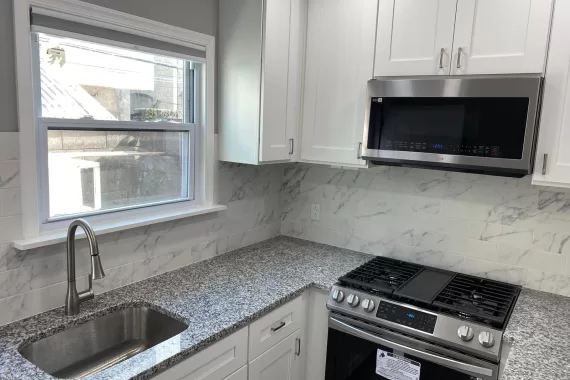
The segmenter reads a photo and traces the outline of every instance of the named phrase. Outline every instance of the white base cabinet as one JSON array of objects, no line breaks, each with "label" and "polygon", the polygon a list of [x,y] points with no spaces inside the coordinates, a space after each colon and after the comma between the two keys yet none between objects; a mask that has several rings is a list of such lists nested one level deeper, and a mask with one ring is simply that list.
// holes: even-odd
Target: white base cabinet
[{"label": "white base cabinet", "polygon": [[302,334],[301,330],[297,330],[279,343],[257,358],[249,363],[249,380],[299,380],[304,379],[304,369],[302,366],[301,353],[304,351],[301,346],[302,342]]},{"label": "white base cabinet", "polygon": [[[156,375],[153,379],[164,380],[305,380],[307,349],[306,329],[307,321],[307,306],[311,292],[309,291],[262,317],[248,326],[201,351],[180,363]],[[319,306],[326,312],[326,298]],[[327,324],[326,319],[319,322]]]},{"label": "white base cabinet", "polygon": [[315,289],[311,289],[308,296],[307,311],[306,358],[307,366],[305,380],[321,380],[325,379],[326,359],[328,336],[328,324],[329,312],[326,305],[330,293]]},{"label": "white base cabinet", "polygon": [[246,327],[233,334],[228,337],[201,351],[180,363],[155,376],[154,379],[161,380],[220,380],[224,379],[242,367],[247,364],[247,348],[248,328]]},{"label": "white base cabinet", "polygon": [[225,380],[247,380],[248,378],[248,366],[246,365],[239,370],[234,373],[226,378]]}]

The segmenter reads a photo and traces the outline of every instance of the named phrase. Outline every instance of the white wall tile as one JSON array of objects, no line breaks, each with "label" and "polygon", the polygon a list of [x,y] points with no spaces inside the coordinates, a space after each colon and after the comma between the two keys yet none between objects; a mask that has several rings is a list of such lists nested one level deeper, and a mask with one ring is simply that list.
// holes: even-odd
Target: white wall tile
[{"label": "white wall tile", "polygon": [[[223,187],[220,192],[228,206],[227,211],[143,227],[98,237],[99,249],[106,277],[94,282],[95,293],[102,293],[210,258],[216,255],[270,238],[280,233],[282,212],[281,195],[285,165],[275,165],[261,167],[221,164],[218,181],[230,190],[225,192]],[[21,211],[11,202],[19,193],[19,162],[2,160],[16,158],[15,154],[2,151],[0,160],[0,325],[62,305],[65,297],[66,261],[66,249],[64,243],[27,251],[17,251],[12,248],[11,241],[21,238]],[[82,289],[87,286],[86,281],[90,263],[87,242],[81,239],[76,245],[76,269],[79,280],[86,284],[77,286]],[[354,186],[359,182],[341,174],[336,179],[339,183],[343,181]],[[344,171],[336,170],[336,176]]]},{"label": "white wall tile", "polygon": [[4,161],[17,160],[19,159],[19,132],[2,132],[0,135],[0,161]]},{"label": "white wall tile", "polygon": [[[59,307],[64,305],[66,290],[67,292],[67,282],[61,282],[56,284],[25,293],[21,293],[12,297],[0,299],[0,325],[2,325],[25,318],[32,316],[39,313]],[[77,285],[79,289],[83,289],[87,287],[87,277],[77,278]]]},{"label": "white wall tile", "polygon": [[0,216],[10,216],[19,215],[22,213],[21,208],[21,190],[18,188],[11,188],[9,189],[0,189]]},{"label": "white wall tile", "polygon": [[13,188],[20,188],[20,174],[19,161],[0,161],[0,189]]},{"label": "white wall tile", "polygon": [[5,244],[22,238],[22,219],[20,215],[16,215],[18,216],[0,217],[0,244]]},{"label": "white wall tile", "polygon": [[[283,204],[283,234],[380,255],[386,255],[434,266],[519,284],[531,284],[534,288],[565,293],[565,285],[555,286],[557,280],[570,283],[570,264],[567,259],[570,254],[570,192],[532,186],[530,177],[518,179],[394,167],[383,167],[359,170],[366,181],[361,180],[359,188],[340,187],[332,178],[343,178],[342,170],[315,165],[301,164],[286,168]],[[310,221],[310,203],[321,203],[321,221]],[[356,177],[355,170],[346,171],[346,176]]]}]

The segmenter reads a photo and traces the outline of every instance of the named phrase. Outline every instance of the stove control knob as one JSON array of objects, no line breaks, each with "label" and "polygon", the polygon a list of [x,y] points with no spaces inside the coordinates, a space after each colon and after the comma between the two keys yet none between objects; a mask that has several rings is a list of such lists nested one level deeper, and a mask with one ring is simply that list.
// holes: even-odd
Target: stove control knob
[{"label": "stove control knob", "polygon": [[344,294],[342,291],[338,290],[334,290],[332,296],[333,300],[337,302],[337,303],[341,303],[344,299]]},{"label": "stove control knob", "polygon": [[459,338],[463,341],[468,342],[472,340],[474,335],[473,330],[471,327],[463,325],[464,326],[460,326],[458,330],[458,334]]},{"label": "stove control knob", "polygon": [[489,332],[484,331],[479,334],[479,342],[483,347],[488,348],[492,347],[493,346],[495,342],[493,334]]},{"label": "stove control knob", "polygon": [[347,299],[349,305],[354,308],[358,306],[360,301],[358,296],[351,294],[350,294]]},{"label": "stove control knob", "polygon": [[362,302],[362,306],[363,308],[366,312],[370,312],[374,311],[375,307],[375,304],[373,300],[364,299]]}]

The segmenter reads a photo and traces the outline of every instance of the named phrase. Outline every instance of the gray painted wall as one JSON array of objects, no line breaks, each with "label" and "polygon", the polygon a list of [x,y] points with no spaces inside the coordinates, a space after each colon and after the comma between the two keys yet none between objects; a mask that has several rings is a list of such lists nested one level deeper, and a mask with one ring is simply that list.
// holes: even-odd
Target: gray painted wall
[{"label": "gray painted wall", "polygon": [[[164,23],[210,35],[217,36],[218,14],[218,0],[88,0],[86,2],[106,7]],[[0,53],[0,102],[0,132],[10,132],[17,131],[17,111],[13,37],[13,21],[12,0],[0,0]]]},{"label": "gray painted wall", "polygon": [[13,19],[12,0],[0,0],[0,95],[0,132],[12,132],[17,131],[17,113],[14,50]]}]

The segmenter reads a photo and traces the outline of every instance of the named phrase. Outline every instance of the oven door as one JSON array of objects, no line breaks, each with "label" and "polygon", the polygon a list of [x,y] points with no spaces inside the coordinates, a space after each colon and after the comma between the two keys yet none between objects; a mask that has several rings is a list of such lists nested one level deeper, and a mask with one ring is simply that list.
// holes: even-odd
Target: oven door
[{"label": "oven door", "polygon": [[498,365],[464,355],[460,353],[450,351],[449,355],[441,354],[445,349],[382,329],[370,326],[374,331],[355,326],[359,322],[342,317],[333,315],[329,320],[326,374],[326,380],[454,380],[474,380],[478,379],[493,380],[498,379]]}]

